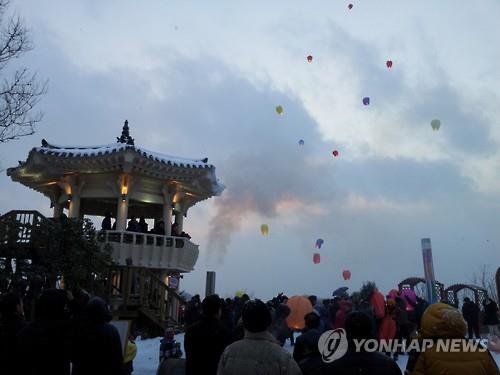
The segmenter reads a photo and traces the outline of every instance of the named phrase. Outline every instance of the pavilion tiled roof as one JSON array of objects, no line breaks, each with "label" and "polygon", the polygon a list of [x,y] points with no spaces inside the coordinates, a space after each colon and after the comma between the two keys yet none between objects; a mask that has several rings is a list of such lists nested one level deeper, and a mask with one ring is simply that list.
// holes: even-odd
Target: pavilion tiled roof
[{"label": "pavilion tiled roof", "polygon": [[214,168],[213,164],[208,164],[208,159],[193,159],[181,158],[173,156],[156,153],[134,145],[119,143],[97,146],[92,146],[88,147],[84,146],[62,146],[52,145],[46,142],[45,141],[43,147],[35,147],[33,151],[46,155],[56,156],[68,158],[79,158],[101,156],[109,155],[123,151],[130,150],[150,159],[161,163],[177,167],[190,168]]}]

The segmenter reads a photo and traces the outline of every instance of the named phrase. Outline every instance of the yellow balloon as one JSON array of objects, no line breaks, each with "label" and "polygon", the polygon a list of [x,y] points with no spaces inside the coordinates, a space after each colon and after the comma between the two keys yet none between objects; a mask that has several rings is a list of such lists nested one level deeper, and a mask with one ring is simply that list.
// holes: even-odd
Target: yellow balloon
[{"label": "yellow balloon", "polygon": [[269,228],[267,224],[262,224],[261,226],[261,230],[262,236],[263,234],[265,236],[269,234]]},{"label": "yellow balloon", "polygon": [[276,107],[276,110],[277,114],[282,115],[283,115],[284,111],[283,107],[280,105]]}]

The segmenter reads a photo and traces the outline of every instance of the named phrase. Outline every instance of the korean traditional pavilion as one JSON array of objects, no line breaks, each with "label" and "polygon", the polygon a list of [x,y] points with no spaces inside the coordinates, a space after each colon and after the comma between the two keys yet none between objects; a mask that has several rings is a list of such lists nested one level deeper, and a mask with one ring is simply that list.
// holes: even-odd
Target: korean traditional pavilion
[{"label": "korean traditional pavilion", "polygon": [[[152,152],[136,145],[129,132],[128,120],[124,123],[122,133],[115,143],[99,146],[57,146],[42,139],[42,146],[33,148],[24,162],[19,162],[19,166],[8,169],[7,173],[13,180],[41,193],[50,200],[54,219],[66,214],[70,218],[78,219],[87,216],[105,216],[109,212],[116,221],[113,230],[100,231],[99,240],[103,245],[111,245],[114,264],[109,286],[111,303],[115,305],[118,317],[125,318],[140,311],[161,323],[169,319],[177,320],[178,306],[176,300],[181,275],[194,269],[199,253],[198,246],[187,237],[171,234],[171,223],[176,222],[179,234],[184,230],[184,221],[190,208],[199,202],[222,193],[224,186],[217,180],[214,166],[208,163],[208,159],[185,159]],[[127,231],[127,220],[134,216],[164,223],[165,234],[143,233]]]}]

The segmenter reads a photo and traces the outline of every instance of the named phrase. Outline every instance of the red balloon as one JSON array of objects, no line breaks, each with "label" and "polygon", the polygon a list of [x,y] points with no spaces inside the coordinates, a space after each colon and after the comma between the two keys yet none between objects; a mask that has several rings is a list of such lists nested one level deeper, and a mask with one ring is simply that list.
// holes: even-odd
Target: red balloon
[{"label": "red balloon", "polygon": [[353,8],[353,4],[349,4],[348,7],[348,9],[352,9]]},{"label": "red balloon", "polygon": [[342,274],[344,279],[345,280],[349,280],[351,277],[351,272],[348,270],[344,270]]},{"label": "red balloon", "polygon": [[319,264],[320,262],[320,254],[318,253],[314,253],[313,256],[313,263],[315,264]]},{"label": "red balloon", "polygon": [[307,56],[307,60],[310,64],[312,62],[313,58],[313,56],[309,55]]},{"label": "red balloon", "polygon": [[336,150],[335,149],[332,153],[334,157],[338,157],[339,156],[339,152]]},{"label": "red balloon", "polygon": [[387,60],[386,63],[387,68],[392,68],[392,64],[393,64],[392,60]]}]

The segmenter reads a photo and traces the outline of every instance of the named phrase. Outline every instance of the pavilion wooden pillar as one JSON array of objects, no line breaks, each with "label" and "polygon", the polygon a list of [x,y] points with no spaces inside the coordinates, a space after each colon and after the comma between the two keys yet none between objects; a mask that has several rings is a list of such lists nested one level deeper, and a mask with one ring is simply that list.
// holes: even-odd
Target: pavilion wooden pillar
[{"label": "pavilion wooden pillar", "polygon": [[175,222],[177,225],[177,229],[178,227],[179,235],[183,230],[183,223],[184,215],[182,211],[176,211],[175,214]]},{"label": "pavilion wooden pillar", "polygon": [[56,201],[55,203],[54,201],[53,214],[53,218],[59,218],[62,216],[63,212],[63,205],[60,203]]},{"label": "pavilion wooden pillar", "polygon": [[81,215],[80,214],[80,202],[81,192],[85,182],[77,177],[72,177],[69,182],[70,190],[70,194],[68,197],[69,202],[68,217],[75,219],[80,219]]},{"label": "pavilion wooden pillar", "polygon": [[61,197],[61,193],[60,189],[57,189],[57,191],[54,195],[52,203],[53,205],[53,218],[59,218],[62,216],[64,207],[62,203],[63,202],[60,202]]},{"label": "pavilion wooden pillar", "polygon": [[117,202],[116,225],[116,230],[121,231],[125,231],[127,226],[128,210],[129,200],[131,184],[131,178],[126,174],[120,175],[119,184],[119,196]]},{"label": "pavilion wooden pillar", "polygon": [[167,236],[171,236],[172,213],[172,207],[173,195],[171,191],[166,187],[163,187],[162,190],[163,199],[162,214],[162,218],[164,225],[165,231],[165,235]]}]

